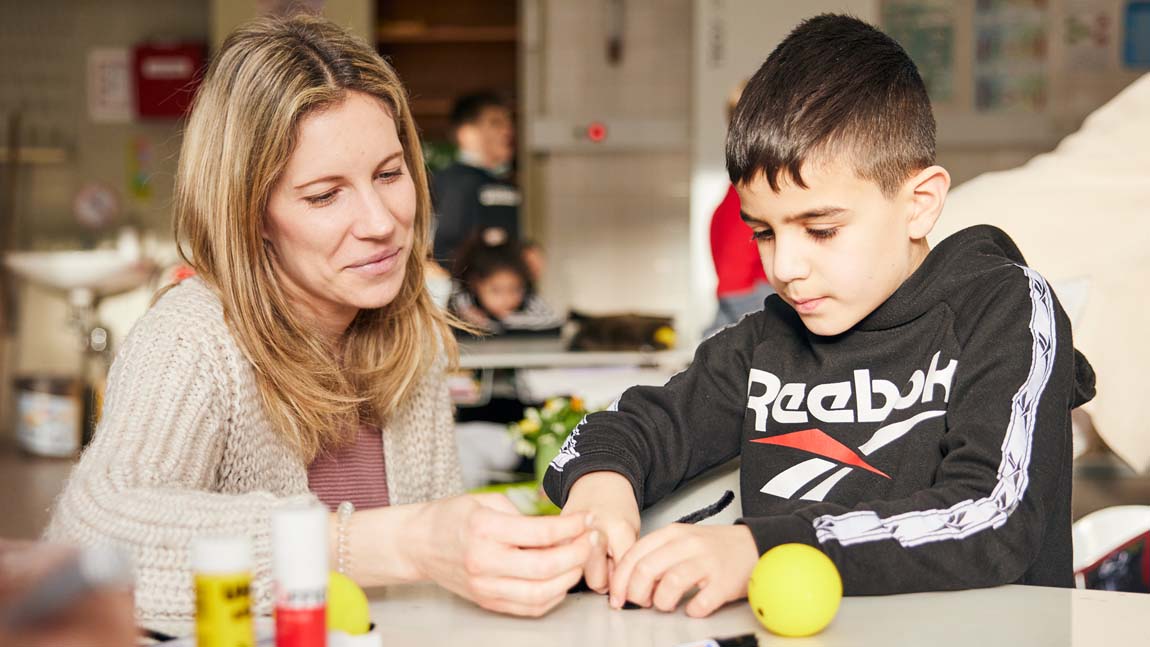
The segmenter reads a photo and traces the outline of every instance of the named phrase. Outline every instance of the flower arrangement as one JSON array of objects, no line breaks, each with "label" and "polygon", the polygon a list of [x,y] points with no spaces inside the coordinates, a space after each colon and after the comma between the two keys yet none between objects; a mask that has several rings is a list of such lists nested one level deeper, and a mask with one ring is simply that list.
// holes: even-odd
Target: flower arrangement
[{"label": "flower arrangement", "polygon": [[570,433],[589,412],[579,397],[558,397],[547,400],[541,408],[528,407],[525,411],[525,416],[521,421],[509,424],[509,432],[514,442],[515,451],[521,455],[535,459],[535,468],[537,479],[541,479],[548,465],[555,456]]}]

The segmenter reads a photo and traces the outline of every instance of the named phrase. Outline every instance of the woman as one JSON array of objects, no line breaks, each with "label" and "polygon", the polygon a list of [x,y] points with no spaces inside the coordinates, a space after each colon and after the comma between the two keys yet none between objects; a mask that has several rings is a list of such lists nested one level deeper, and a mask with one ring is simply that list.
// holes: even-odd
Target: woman
[{"label": "woman", "polygon": [[254,543],[257,612],[270,611],[269,517],[277,507],[321,500],[333,509],[347,499],[360,510],[330,517],[332,556],[363,586],[430,579],[492,610],[525,615],[544,614],[577,582],[592,540],[582,517],[530,518],[519,516],[504,497],[459,496],[459,475],[444,370],[456,351],[447,319],[426,294],[422,264],[429,247],[429,197],[419,142],[403,88],[392,69],[370,48],[321,18],[299,17],[286,20],[263,19],[233,32],[210,67],[187,124],[174,197],[176,237],[198,276],[166,291],[136,325],[112,367],[101,425],[58,502],[48,537],[82,543],[114,543],[132,550],[138,566],[137,611],[146,624],[166,626],[192,618],[193,602],[187,547],[196,537],[247,535]]}]

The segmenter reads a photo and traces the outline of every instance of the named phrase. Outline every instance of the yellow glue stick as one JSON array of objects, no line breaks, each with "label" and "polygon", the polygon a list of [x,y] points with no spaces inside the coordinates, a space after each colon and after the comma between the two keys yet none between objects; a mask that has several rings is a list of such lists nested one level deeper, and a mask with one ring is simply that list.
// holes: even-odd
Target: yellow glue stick
[{"label": "yellow glue stick", "polygon": [[196,540],[192,546],[192,563],[195,581],[196,599],[196,634],[198,647],[255,647],[251,607],[251,548],[247,538],[207,538]]}]

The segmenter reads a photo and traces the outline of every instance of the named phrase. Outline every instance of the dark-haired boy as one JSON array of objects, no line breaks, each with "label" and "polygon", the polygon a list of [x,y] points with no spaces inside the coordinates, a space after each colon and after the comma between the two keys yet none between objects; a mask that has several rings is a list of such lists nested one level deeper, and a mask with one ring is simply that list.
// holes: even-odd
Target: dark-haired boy
[{"label": "dark-haired boy", "polygon": [[[837,564],[847,594],[882,594],[981,587],[1012,583],[1071,587],[1070,493],[1071,481],[1070,410],[1094,395],[1090,365],[1074,351],[1069,322],[1045,280],[1030,268],[1005,233],[991,227],[968,228],[929,250],[926,239],[942,209],[951,179],[934,161],[934,123],[927,94],[913,63],[895,41],[855,18],[826,14],[804,22],[781,43],[750,81],[734,115],[727,142],[727,167],[776,294],[757,312],[701,344],[691,367],[661,387],[631,388],[606,412],[589,415],[564,446],[544,480],[548,495],[568,512],[593,512],[603,548],[585,566],[586,581],[618,607],[626,600],[670,611],[693,587],[699,589],[685,610],[698,617],[745,595],[748,576],[760,554],[779,544],[797,542],[819,547]],[[734,526],[671,525],[637,541],[639,511],[701,473],[740,454],[743,516]]]}]

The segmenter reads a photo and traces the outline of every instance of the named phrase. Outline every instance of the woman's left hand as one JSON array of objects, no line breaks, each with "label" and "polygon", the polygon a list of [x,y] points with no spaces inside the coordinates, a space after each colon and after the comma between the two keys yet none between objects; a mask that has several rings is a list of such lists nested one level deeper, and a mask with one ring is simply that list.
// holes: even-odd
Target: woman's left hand
[{"label": "woman's left hand", "polygon": [[587,519],[581,516],[530,517],[522,515],[503,494],[462,495],[430,502],[412,519],[418,539],[406,549],[422,579],[429,579],[487,609],[507,614],[536,617],[544,614],[562,601],[569,589],[579,581],[596,535],[590,530]]}]

